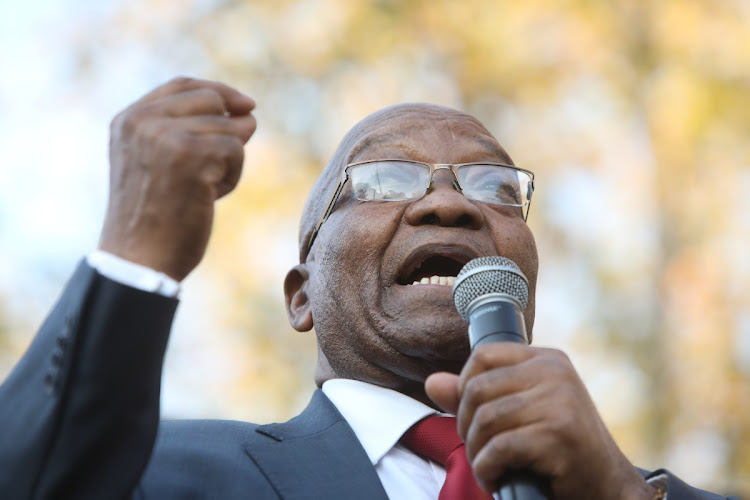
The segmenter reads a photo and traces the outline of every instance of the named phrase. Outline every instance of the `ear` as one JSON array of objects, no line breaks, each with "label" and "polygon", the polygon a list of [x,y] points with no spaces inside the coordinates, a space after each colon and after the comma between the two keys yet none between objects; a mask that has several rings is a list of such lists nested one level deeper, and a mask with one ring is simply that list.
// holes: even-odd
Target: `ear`
[{"label": "ear", "polygon": [[299,264],[292,268],[287,274],[284,283],[285,304],[289,321],[292,327],[296,330],[302,332],[310,331],[313,326],[313,321],[311,307],[308,297],[307,292],[309,273],[306,264]]}]

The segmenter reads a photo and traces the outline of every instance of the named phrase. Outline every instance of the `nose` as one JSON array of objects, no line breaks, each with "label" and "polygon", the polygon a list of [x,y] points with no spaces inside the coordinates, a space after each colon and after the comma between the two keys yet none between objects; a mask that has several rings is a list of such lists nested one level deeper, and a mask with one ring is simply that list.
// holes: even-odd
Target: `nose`
[{"label": "nose", "polygon": [[449,227],[463,227],[473,229],[478,229],[482,227],[483,219],[480,209],[459,191],[452,172],[448,170],[439,170],[434,173],[430,189],[426,195],[410,204],[405,213],[406,221],[411,225],[435,225]]}]

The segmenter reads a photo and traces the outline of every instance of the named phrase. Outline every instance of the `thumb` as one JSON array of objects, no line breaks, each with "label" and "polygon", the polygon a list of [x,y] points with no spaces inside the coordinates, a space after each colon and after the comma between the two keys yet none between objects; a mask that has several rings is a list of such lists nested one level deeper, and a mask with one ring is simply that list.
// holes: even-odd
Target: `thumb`
[{"label": "thumb", "polygon": [[460,401],[458,389],[458,375],[446,372],[437,372],[429,376],[425,382],[425,390],[428,397],[445,411],[456,415]]}]

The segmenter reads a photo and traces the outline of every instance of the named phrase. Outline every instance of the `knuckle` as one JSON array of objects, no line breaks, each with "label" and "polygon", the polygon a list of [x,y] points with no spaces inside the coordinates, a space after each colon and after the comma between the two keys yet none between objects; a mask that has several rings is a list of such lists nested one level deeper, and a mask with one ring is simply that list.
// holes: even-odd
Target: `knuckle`
[{"label": "knuckle", "polygon": [[113,134],[124,135],[131,135],[137,130],[140,119],[139,113],[136,110],[129,108],[117,114],[112,120],[110,124],[110,129]]},{"label": "knuckle", "polygon": [[488,434],[492,429],[496,414],[495,409],[491,404],[483,404],[476,409],[474,420],[479,434],[483,436]]},{"label": "knuckle", "polygon": [[472,466],[474,474],[480,481],[487,482],[493,482],[498,475],[502,475],[504,468],[504,462],[507,457],[507,448],[505,444],[506,438],[502,435],[498,435],[487,441],[480,453],[478,453],[472,462]]},{"label": "knuckle", "polygon": [[490,348],[492,345],[483,345],[476,349],[475,350],[473,356],[477,364],[481,367],[485,367],[490,366],[492,362],[494,357]]},{"label": "knuckle", "polygon": [[248,122],[249,120],[249,122],[247,126],[247,132],[248,132],[247,136],[248,140],[250,136],[256,131],[257,127],[257,119],[252,115],[250,115]]},{"label": "knuckle", "polygon": [[110,135],[113,137],[120,134],[123,128],[123,120],[122,113],[118,113],[111,121],[109,127],[110,131]]},{"label": "knuckle", "polygon": [[501,434],[492,437],[487,443],[486,447],[491,456],[504,456],[508,454],[508,444],[511,439],[509,435]]},{"label": "knuckle", "polygon": [[[232,176],[234,171],[240,168],[244,159],[244,152],[241,141],[236,138],[225,136],[220,136],[207,139],[203,139],[202,142],[200,155],[203,161],[204,167],[202,167],[207,180],[211,182],[217,182],[226,180],[227,176]],[[196,142],[191,140],[192,143]]]},{"label": "knuckle", "polygon": [[525,399],[520,393],[515,393],[504,396],[502,400],[502,410],[504,414],[507,414],[520,411],[527,407],[527,403]]},{"label": "knuckle", "polygon": [[487,389],[487,383],[484,377],[479,376],[475,376],[466,383],[465,389],[463,397],[468,398],[468,402],[471,406],[475,407],[482,402],[485,393]]},{"label": "knuckle", "polygon": [[178,151],[185,152],[189,151],[193,149],[195,143],[195,139],[193,135],[189,131],[181,130],[173,134],[166,136],[171,138],[170,144],[174,150]]},{"label": "knuckle", "polygon": [[541,358],[545,370],[552,376],[565,380],[569,378],[573,372],[572,364],[567,354],[559,350],[554,349],[550,349],[547,355]]},{"label": "knuckle", "polygon": [[575,443],[574,437],[577,433],[573,430],[580,426],[580,423],[572,414],[563,412],[550,422],[548,429],[552,441],[563,447],[572,447]]},{"label": "knuckle", "polygon": [[552,356],[559,361],[559,362],[564,363],[569,365],[571,362],[569,356],[563,351],[559,349],[557,349],[551,348],[550,351]]},{"label": "knuckle", "polygon": [[195,80],[192,78],[182,75],[178,75],[170,80],[167,84],[178,89],[184,89],[192,85]]},{"label": "knuckle", "polygon": [[189,132],[182,130],[177,130],[170,133],[157,134],[157,139],[160,149],[170,153],[175,159],[178,162],[189,160],[192,155],[195,142],[194,137]]},{"label": "knuckle", "polygon": [[242,155],[243,155],[243,150],[241,141],[238,138],[230,136],[223,136],[220,138],[220,142],[214,149],[215,159],[225,162],[229,162]]}]

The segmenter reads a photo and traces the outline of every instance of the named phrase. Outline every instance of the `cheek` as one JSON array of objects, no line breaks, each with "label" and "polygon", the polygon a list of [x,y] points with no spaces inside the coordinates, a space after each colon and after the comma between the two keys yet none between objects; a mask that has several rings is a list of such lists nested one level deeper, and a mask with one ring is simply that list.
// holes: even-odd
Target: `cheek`
[{"label": "cheek", "polygon": [[538,255],[534,237],[526,222],[516,220],[511,222],[505,221],[490,226],[498,254],[506,257],[516,262],[529,281],[529,303],[524,315],[528,332],[532,334],[535,315],[535,294],[538,271]]},{"label": "cheek", "polygon": [[522,219],[514,217],[496,217],[488,218],[488,223],[494,244],[498,254],[514,261],[527,277],[531,286],[535,285],[538,268],[538,256],[534,237],[528,226]]},{"label": "cheek", "polygon": [[390,243],[392,234],[397,229],[400,216],[384,212],[378,206],[364,207],[357,205],[332,214],[317,239],[310,279],[314,326],[322,349],[331,365],[338,375],[361,379],[366,360],[374,356],[381,358],[385,357],[380,324],[374,319],[382,314],[381,292],[383,283],[380,277],[383,253]]},{"label": "cheek", "polygon": [[328,298],[327,308],[349,309],[355,307],[361,310],[365,304],[368,309],[378,305],[379,291],[382,285],[381,274],[383,255],[399,225],[402,215],[398,208],[389,204],[363,204],[359,203],[334,212],[326,223],[316,242],[316,258],[318,271],[316,278],[318,287],[317,292]]},{"label": "cheek", "polygon": [[367,266],[367,273],[373,273],[373,267],[379,267],[384,253],[398,228],[403,215],[403,210],[394,203],[359,203],[333,214],[327,223],[332,223],[327,229],[326,241],[322,242],[327,258],[334,259],[340,262],[341,270],[347,272],[357,272],[366,270],[362,266]]}]

